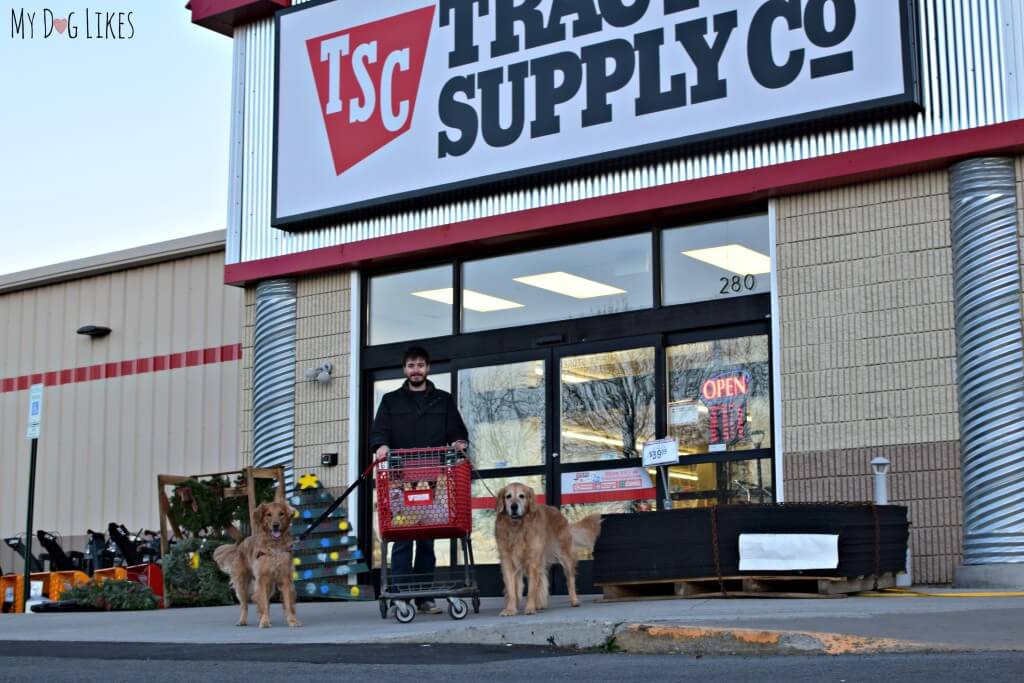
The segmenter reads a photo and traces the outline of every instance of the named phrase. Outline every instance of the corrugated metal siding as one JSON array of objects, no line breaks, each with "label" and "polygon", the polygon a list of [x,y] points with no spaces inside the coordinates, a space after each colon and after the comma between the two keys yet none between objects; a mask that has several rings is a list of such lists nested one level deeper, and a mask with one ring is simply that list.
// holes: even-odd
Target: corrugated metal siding
[{"label": "corrugated metal siding", "polygon": [[[246,43],[245,168],[242,223],[243,227],[242,261],[248,261],[511,212],[836,153],[1006,121],[1003,30],[1016,37],[1017,32],[1003,21],[1002,0],[918,0],[924,111],[916,116],[775,141],[530,188],[414,211],[382,215],[303,232],[289,233],[270,227],[274,47],[272,19],[243,28]],[[1021,16],[1005,18],[1020,21]]]},{"label": "corrugated metal siding", "polygon": [[[132,529],[157,527],[156,474],[219,472],[241,466],[238,442],[240,363],[230,361],[45,388],[44,418],[39,447],[34,527],[57,531],[67,537],[120,520]],[[58,370],[240,343],[243,290],[223,285],[223,252],[216,252],[0,296],[0,378]],[[0,535],[24,533],[29,442],[25,438],[28,391],[0,392]],[[111,326],[112,335],[92,341],[74,331],[86,322]]]}]

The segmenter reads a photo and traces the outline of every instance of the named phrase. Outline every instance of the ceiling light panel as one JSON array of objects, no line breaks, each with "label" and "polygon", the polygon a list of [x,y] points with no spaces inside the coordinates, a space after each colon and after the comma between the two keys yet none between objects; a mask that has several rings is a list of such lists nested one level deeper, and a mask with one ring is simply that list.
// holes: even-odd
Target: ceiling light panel
[{"label": "ceiling light panel", "polygon": [[682,254],[730,272],[742,275],[752,274],[753,275],[770,273],[770,260],[769,256],[740,244],[735,243],[716,247],[683,251]]},{"label": "ceiling light panel", "polygon": [[545,273],[513,278],[517,282],[578,299],[585,299],[622,294],[626,294],[625,290],[562,271]]},{"label": "ceiling light panel", "polygon": [[[523,304],[467,289],[463,291],[463,306],[467,309],[477,312],[490,312],[518,308],[522,308]],[[415,296],[450,305],[454,304],[454,295],[453,288],[440,288],[442,289],[426,290],[411,293]]]}]

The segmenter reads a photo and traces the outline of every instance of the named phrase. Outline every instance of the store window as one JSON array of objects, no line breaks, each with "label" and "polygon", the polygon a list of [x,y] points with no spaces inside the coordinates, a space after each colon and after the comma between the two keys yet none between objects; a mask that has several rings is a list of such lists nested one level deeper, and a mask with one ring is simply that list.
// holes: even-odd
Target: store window
[{"label": "store window", "polygon": [[663,281],[662,286],[663,305],[671,305],[744,296],[770,291],[769,227],[767,214],[750,216],[665,230],[662,234]]},{"label": "store window", "polygon": [[458,408],[468,430],[474,465],[480,470],[543,465],[545,436],[545,363],[539,359],[521,362],[462,369],[458,371]]},{"label": "store window", "polygon": [[468,262],[463,265],[463,332],[471,332],[589,316],[617,313],[651,307],[653,303],[651,234],[635,235]]},{"label": "store window", "polygon": [[725,339],[719,339],[672,346],[667,349],[668,393],[668,422],[670,435],[678,440],[681,455],[685,455],[770,448],[771,442],[768,337],[763,335]]},{"label": "store window", "polygon": [[[773,484],[771,459],[763,458],[673,466],[668,468],[669,494],[675,508],[702,507],[722,503],[728,504],[741,503],[773,503]],[[656,474],[652,469],[651,476]]]},{"label": "store window", "polygon": [[655,348],[647,347],[568,357],[561,359],[560,370],[561,462],[566,463],[622,459],[639,457],[644,442],[655,437]]},{"label": "store window", "polygon": [[369,315],[368,336],[369,344],[373,345],[450,335],[452,331],[453,267],[444,266],[373,277],[369,285]]}]

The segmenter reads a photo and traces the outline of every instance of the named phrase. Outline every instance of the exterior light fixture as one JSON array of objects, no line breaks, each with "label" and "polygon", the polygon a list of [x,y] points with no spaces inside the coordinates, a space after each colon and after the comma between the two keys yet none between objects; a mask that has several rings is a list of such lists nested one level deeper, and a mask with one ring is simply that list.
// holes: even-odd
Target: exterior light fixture
[{"label": "exterior light fixture", "polygon": [[77,334],[85,335],[94,338],[104,337],[111,333],[111,328],[104,326],[89,324],[90,325],[85,325],[77,329]]},{"label": "exterior light fixture", "polygon": [[317,367],[307,369],[304,374],[306,379],[310,381],[316,381],[322,384],[327,384],[331,382],[332,378],[333,365],[329,362],[326,362]]}]

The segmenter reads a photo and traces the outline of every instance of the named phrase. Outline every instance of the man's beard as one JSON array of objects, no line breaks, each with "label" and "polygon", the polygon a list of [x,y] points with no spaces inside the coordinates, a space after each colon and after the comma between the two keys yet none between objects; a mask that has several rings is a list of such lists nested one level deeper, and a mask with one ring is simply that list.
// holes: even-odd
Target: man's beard
[{"label": "man's beard", "polygon": [[423,385],[426,381],[426,377],[421,375],[422,376],[412,376],[408,378],[408,383],[412,386],[418,387]]}]

